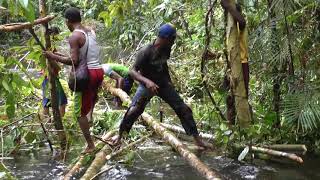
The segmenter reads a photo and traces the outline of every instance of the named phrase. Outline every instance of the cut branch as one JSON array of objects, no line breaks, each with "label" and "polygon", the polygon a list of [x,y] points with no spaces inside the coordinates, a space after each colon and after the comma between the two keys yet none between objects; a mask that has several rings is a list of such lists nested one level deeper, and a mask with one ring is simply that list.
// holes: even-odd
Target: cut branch
[{"label": "cut branch", "polygon": [[41,24],[47,23],[55,18],[55,15],[49,15],[47,16],[42,18],[36,19],[36,20],[32,22],[18,23],[8,24],[0,25],[0,31],[7,32],[17,31],[25,29],[27,29],[31,28],[36,25]]}]

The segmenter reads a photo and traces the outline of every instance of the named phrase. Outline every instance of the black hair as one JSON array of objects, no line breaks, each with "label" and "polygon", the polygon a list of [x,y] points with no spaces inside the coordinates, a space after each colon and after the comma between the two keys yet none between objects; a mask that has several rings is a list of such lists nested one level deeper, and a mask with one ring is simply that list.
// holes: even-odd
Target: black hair
[{"label": "black hair", "polygon": [[69,7],[69,8],[65,10],[64,16],[68,21],[72,23],[81,22],[81,18],[80,11],[78,8],[73,7]]}]

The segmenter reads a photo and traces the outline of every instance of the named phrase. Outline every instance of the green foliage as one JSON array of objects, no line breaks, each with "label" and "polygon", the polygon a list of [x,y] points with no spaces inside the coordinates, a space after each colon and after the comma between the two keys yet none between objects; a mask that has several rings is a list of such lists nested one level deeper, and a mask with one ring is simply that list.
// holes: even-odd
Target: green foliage
[{"label": "green foliage", "polygon": [[103,131],[107,131],[114,128],[118,127],[119,123],[120,123],[121,119],[123,116],[123,111],[118,111],[114,110],[112,111],[108,111],[103,114],[103,119],[94,119],[94,133],[97,134],[101,133]]},{"label": "green foliage", "polygon": [[303,133],[310,132],[318,127],[320,120],[320,109],[319,98],[318,93],[311,93],[311,95],[309,91],[309,93],[305,93],[289,94],[285,97],[283,104],[283,115],[284,117],[282,121],[283,124],[288,125],[295,127],[298,131],[302,131]]},{"label": "green foliage", "polygon": [[8,9],[10,13],[14,16],[24,16],[27,20],[32,22],[33,21],[35,20],[35,15],[36,15],[34,10],[35,10],[34,2],[33,1],[25,0],[7,0],[5,1],[0,1],[0,6],[2,6]]}]

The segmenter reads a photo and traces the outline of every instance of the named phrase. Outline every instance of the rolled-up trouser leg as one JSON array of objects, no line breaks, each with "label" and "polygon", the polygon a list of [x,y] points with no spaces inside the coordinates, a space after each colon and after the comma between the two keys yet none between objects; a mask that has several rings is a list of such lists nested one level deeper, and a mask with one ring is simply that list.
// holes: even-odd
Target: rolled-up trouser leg
[{"label": "rolled-up trouser leg", "polygon": [[121,122],[120,127],[120,133],[124,132],[125,130],[128,134],[133,124],[136,120],[143,112],[145,108],[145,107],[152,97],[152,96],[148,89],[144,87],[144,86],[140,84],[133,98],[132,103],[128,109],[124,117]]},{"label": "rolled-up trouser leg", "polygon": [[160,88],[159,95],[163,100],[171,106],[178,116],[180,120],[183,127],[188,135],[192,135],[194,136],[199,134],[197,130],[196,124],[193,117],[192,110],[186,105],[178,94],[175,90],[173,86],[169,85],[163,88]]}]

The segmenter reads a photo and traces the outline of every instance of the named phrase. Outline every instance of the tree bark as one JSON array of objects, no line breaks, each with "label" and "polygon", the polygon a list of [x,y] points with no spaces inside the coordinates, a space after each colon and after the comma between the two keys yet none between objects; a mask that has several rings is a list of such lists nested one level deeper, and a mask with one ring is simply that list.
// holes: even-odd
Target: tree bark
[{"label": "tree bark", "polygon": [[[55,80],[56,78],[52,71],[52,66],[51,62],[47,59],[47,64],[49,75],[48,77],[51,88],[50,90],[51,94],[51,100],[50,98],[52,109],[55,128],[57,130],[59,130],[58,135],[60,143],[61,149],[64,151],[66,148],[66,143],[67,141],[66,136],[60,114],[59,107],[57,99],[57,95],[56,86]],[[46,45],[45,45],[47,50],[50,50],[51,46],[51,42],[50,37],[48,31],[48,22],[44,23],[43,24],[45,28],[45,41]],[[46,4],[45,0],[39,0],[39,9],[40,17],[44,18],[45,16],[46,18]]]},{"label": "tree bark", "polygon": [[0,25],[0,31],[7,32],[17,31],[20,30],[32,28],[34,26],[38,24],[42,24],[47,23],[55,18],[55,16],[53,15],[49,15],[41,18],[37,19],[33,22],[18,23],[14,23],[8,24]]},{"label": "tree bark", "polygon": [[[231,70],[230,77],[230,85],[232,92],[234,96],[236,112],[236,118],[240,127],[248,127],[252,119],[246,91],[245,86],[242,69],[242,65],[240,59],[240,50],[239,35],[239,31],[237,25],[235,21],[229,12],[227,16],[226,39],[228,59],[230,63]],[[235,0],[230,0],[230,6],[235,7]]]},{"label": "tree bark", "polygon": [[[148,126],[152,127],[152,129],[168,143],[174,148],[175,148],[178,153],[194,168],[203,176],[207,179],[221,179],[222,177],[218,172],[210,170],[208,166],[198,159],[197,156],[190,152],[174,135],[169,132],[157,122],[148,114],[146,113],[141,114],[143,120]],[[117,89],[111,86],[110,84],[104,83],[104,87],[110,92],[114,95],[118,96],[121,100],[127,104],[131,103],[130,97],[123,91],[121,89]]]}]

